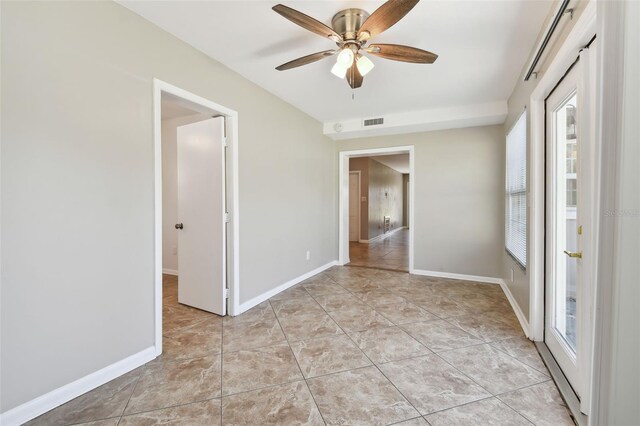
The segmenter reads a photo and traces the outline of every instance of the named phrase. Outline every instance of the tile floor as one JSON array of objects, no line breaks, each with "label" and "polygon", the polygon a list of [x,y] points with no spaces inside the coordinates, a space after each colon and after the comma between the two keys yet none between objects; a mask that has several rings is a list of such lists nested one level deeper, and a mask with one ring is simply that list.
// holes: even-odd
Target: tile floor
[{"label": "tile floor", "polygon": [[533,344],[524,338],[509,304],[499,286],[413,276],[405,273],[354,267],[334,267],[280,294],[237,317],[221,318],[177,303],[177,280],[167,276],[164,288],[164,354],[157,359],[28,423],[35,425],[89,424],[96,426],[172,424],[189,425],[326,425],[574,425]]},{"label": "tile floor", "polygon": [[350,242],[350,250],[349,254],[350,262],[349,266],[362,266],[386,269],[390,270],[409,271],[409,230],[405,228],[398,231],[383,240],[367,244],[355,242]]}]

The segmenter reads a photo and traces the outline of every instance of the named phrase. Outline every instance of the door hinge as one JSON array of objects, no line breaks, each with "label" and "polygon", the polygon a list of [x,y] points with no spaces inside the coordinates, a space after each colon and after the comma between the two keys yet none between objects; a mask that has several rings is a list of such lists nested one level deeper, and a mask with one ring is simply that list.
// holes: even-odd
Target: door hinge
[{"label": "door hinge", "polygon": [[228,288],[224,288],[223,291],[223,298],[225,299],[229,299],[229,290]]},{"label": "door hinge", "polygon": [[223,138],[223,145],[224,147],[228,147],[229,146],[228,143],[228,138],[224,137]]},{"label": "door hinge", "polygon": [[224,221],[225,223],[229,223],[231,219],[231,217],[230,212],[229,214],[228,212],[224,214]]}]

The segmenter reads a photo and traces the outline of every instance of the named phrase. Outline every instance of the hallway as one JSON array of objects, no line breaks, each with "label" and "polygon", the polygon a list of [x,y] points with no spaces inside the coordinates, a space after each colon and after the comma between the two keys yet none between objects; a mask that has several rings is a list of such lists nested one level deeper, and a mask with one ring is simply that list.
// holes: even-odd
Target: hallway
[{"label": "hallway", "polygon": [[164,352],[161,357],[31,421],[30,425],[65,425],[99,421],[100,426],[166,424],[212,425],[217,424],[253,425],[257,424],[304,425],[340,424],[467,425],[573,425],[566,408],[531,342],[525,339],[516,318],[499,286],[416,276],[402,273],[355,267],[334,267],[281,293],[237,317],[222,318],[177,303],[177,278],[165,275],[164,294]]},{"label": "hallway", "polygon": [[409,272],[409,229],[403,228],[382,240],[368,243],[349,242],[349,248],[350,266],[359,266]]}]

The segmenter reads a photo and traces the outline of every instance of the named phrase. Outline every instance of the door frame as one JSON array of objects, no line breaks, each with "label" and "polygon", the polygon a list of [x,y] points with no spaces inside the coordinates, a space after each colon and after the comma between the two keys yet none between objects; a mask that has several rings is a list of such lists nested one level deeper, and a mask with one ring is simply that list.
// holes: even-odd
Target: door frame
[{"label": "door frame", "polygon": [[[529,190],[528,197],[529,202],[528,265],[530,298],[529,303],[529,339],[538,342],[544,342],[545,310],[545,221],[546,207],[545,203],[546,167],[545,163],[546,129],[545,101],[566,72],[576,60],[580,53],[596,36],[598,25],[595,2],[588,2],[578,19],[538,82],[530,97],[529,133],[530,137],[527,154],[530,160]],[[600,179],[600,170],[594,167],[594,176],[589,180],[593,185],[585,186],[583,191],[593,191],[592,205],[597,207],[601,196],[596,184]],[[593,388],[587,383],[578,408],[587,413],[590,411],[590,395]],[[595,130],[591,127],[589,138],[595,138],[592,148],[593,155],[600,150],[600,142],[595,136]],[[597,242],[595,238],[584,249],[592,252],[592,259],[597,259]],[[595,260],[589,270],[585,270],[585,274],[595,280],[597,269]],[[593,211],[592,223],[597,224],[599,220],[598,211]],[[596,52],[590,52],[592,65],[591,70],[595,67]],[[592,356],[594,352],[592,340],[587,356]],[[574,415],[579,415],[572,409]],[[595,228],[594,235],[598,235]]]},{"label": "door frame", "polygon": [[238,165],[238,116],[237,112],[200,96],[158,79],[153,78],[153,139],[154,161],[154,306],[155,328],[155,347],[157,356],[162,353],[162,246],[163,242],[162,223],[162,154],[161,121],[161,98],[163,93],[172,95],[210,110],[215,114],[225,117],[226,142],[228,151],[226,174],[226,186],[227,204],[230,219],[227,231],[227,264],[228,306],[227,313],[232,316],[240,314],[239,293],[239,192]]},{"label": "door frame", "polygon": [[[339,152],[339,251],[338,264],[343,265],[349,263],[349,167],[349,158],[368,157],[373,157],[380,155],[409,154],[410,166],[410,197],[409,216],[411,225],[415,223],[414,210],[414,190],[415,192],[414,184],[415,180],[414,171],[414,145],[403,146],[344,151]],[[409,273],[414,273],[414,232],[415,226],[409,227]]]},{"label": "door frame", "polygon": [[360,170],[356,170],[352,171],[350,169],[349,174],[349,175],[353,174],[357,175],[358,181],[358,226],[357,231],[358,229],[358,234],[357,241],[361,243],[361,188],[361,172]]}]

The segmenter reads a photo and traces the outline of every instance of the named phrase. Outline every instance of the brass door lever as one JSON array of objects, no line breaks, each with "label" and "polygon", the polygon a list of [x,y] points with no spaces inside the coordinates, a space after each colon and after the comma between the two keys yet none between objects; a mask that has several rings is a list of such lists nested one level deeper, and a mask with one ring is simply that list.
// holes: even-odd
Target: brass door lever
[{"label": "brass door lever", "polygon": [[570,257],[573,258],[582,258],[582,252],[570,252],[566,250],[564,250],[564,253]]}]

